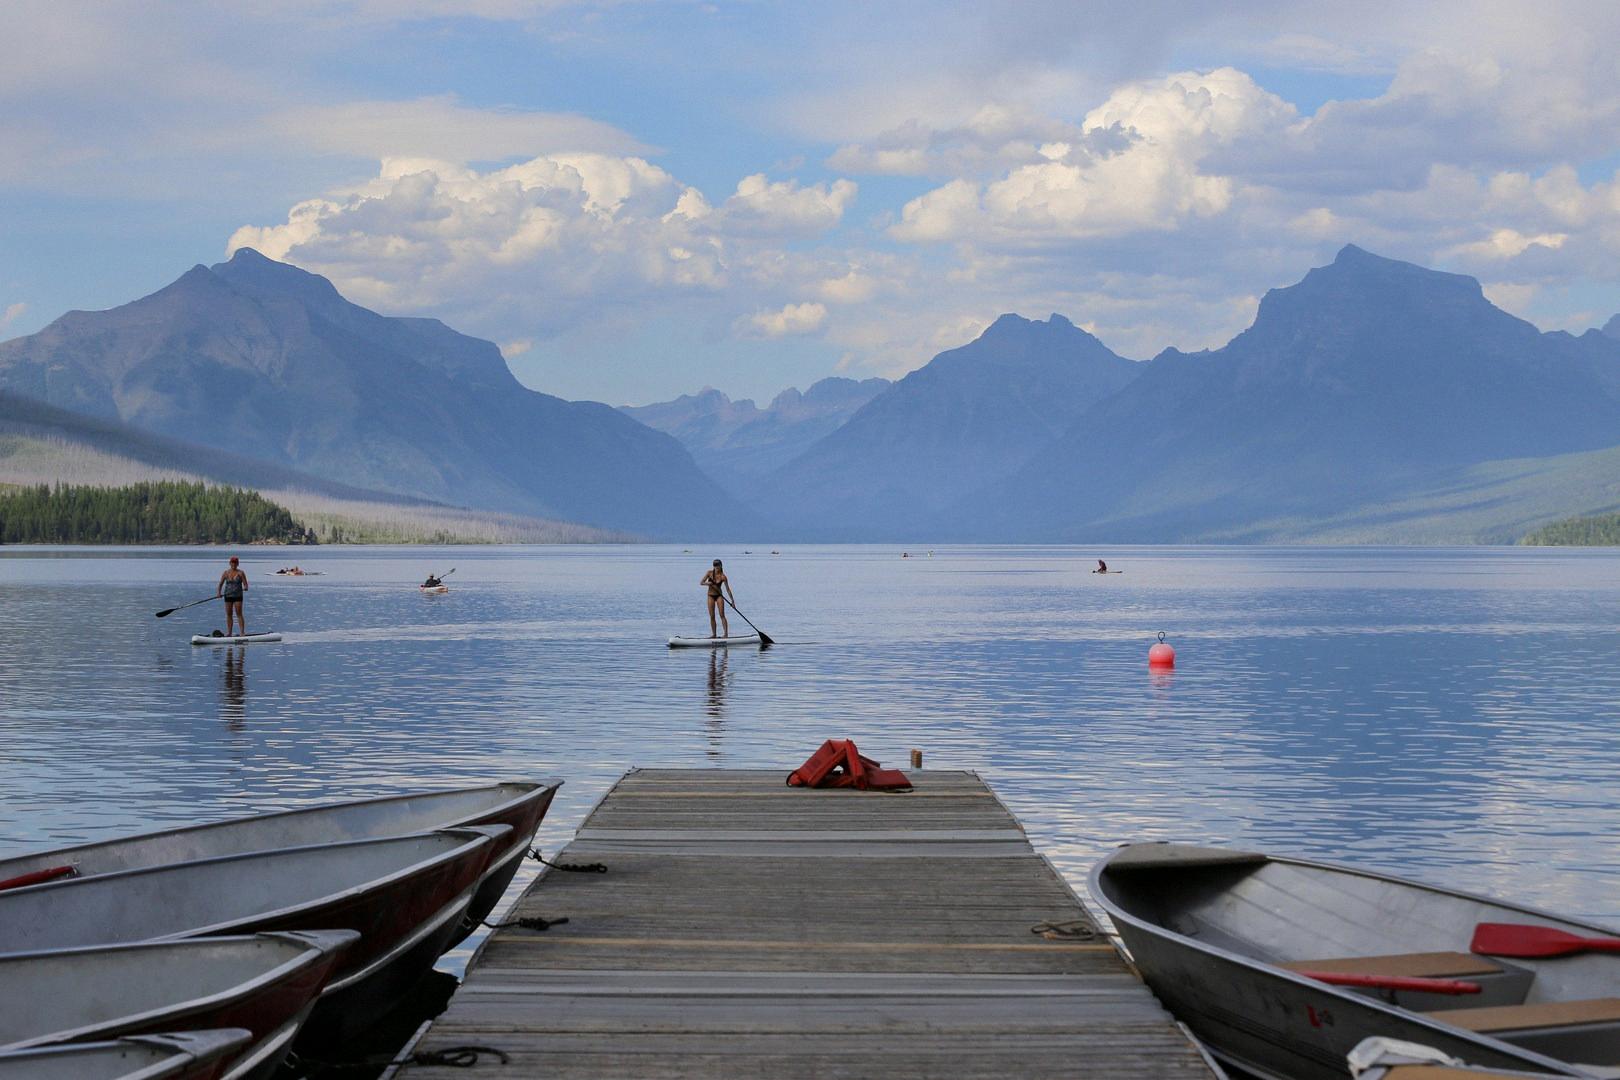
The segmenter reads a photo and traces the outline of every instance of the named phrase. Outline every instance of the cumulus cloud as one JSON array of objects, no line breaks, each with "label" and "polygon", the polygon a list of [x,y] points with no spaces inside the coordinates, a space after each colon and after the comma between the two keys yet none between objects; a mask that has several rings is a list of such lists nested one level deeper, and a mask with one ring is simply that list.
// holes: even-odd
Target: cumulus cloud
[{"label": "cumulus cloud", "polygon": [[747,325],[758,334],[772,338],[810,334],[820,329],[826,321],[828,312],[826,306],[818,302],[806,302],[794,304],[789,304],[777,311],[756,312],[747,319]]},{"label": "cumulus cloud", "polygon": [[823,184],[803,187],[793,180],[770,182],[763,173],[743,178],[720,210],[723,217],[722,227],[731,230],[774,235],[820,232],[837,224],[857,194],[857,184],[842,178],[829,185]]},{"label": "cumulus cloud", "polygon": [[1079,129],[1082,142],[1117,140],[1122,146],[1101,151],[1064,142],[1043,145],[1032,156],[1040,157],[983,186],[960,178],[907,203],[892,235],[909,242],[972,239],[1026,243],[1172,229],[1187,218],[1217,215],[1231,206],[1237,185],[1231,177],[1203,171],[1202,162],[1215,148],[1283,129],[1297,120],[1297,111],[1284,100],[1259,88],[1247,74],[1224,67],[1208,73],[1189,72],[1122,87],[1086,116]]},{"label": "cumulus cloud", "polygon": [[837,225],[857,190],[849,180],[807,185],[757,174],[744,178],[717,208],[701,192],[640,157],[558,152],[488,171],[430,158],[386,158],[371,180],[295,204],[281,224],[238,228],[227,250],[249,247],[330,277],[357,302],[386,311],[445,314],[461,326],[499,339],[508,358],[532,353],[539,341],[617,311],[646,311],[685,298],[702,297],[715,309],[731,305],[737,332],[748,337],[781,337],[814,333],[828,318],[822,299],[803,300],[805,290],[849,303],[874,287],[843,258],[781,247],[783,239],[802,241]]}]

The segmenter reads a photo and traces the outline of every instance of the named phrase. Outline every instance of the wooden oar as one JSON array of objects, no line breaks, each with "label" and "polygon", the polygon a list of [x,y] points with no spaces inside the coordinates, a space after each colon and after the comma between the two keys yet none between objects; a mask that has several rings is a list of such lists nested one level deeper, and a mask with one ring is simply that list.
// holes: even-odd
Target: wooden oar
[{"label": "wooden oar", "polygon": [[1481,986],[1477,983],[1459,980],[1417,977],[1388,976],[1292,969],[1293,973],[1332,985],[1456,995],[1477,994],[1481,992]]},{"label": "wooden oar", "polygon": [[761,646],[770,646],[774,644],[773,640],[750,621],[736,606],[732,601],[726,600],[731,607],[755,632],[760,640]]},{"label": "wooden oar", "polygon": [[1508,923],[1479,923],[1476,927],[1470,950],[1478,954],[1521,958],[1542,958],[1572,955],[1584,952],[1620,952],[1620,938],[1583,937],[1551,927]]},{"label": "wooden oar", "polygon": [[221,595],[215,595],[196,601],[154,613],[156,618],[163,618],[177,611],[181,610],[217,599],[221,599]]}]

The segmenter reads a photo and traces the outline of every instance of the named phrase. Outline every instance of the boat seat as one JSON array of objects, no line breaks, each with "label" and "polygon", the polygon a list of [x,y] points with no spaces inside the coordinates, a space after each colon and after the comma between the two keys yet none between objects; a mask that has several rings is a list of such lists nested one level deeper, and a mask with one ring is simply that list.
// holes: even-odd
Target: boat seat
[{"label": "boat seat", "polygon": [[1440,1010],[1429,1012],[1432,1018],[1478,1033],[1495,1033],[1535,1028],[1606,1023],[1620,1023],[1620,998],[1597,998],[1505,1006]]},{"label": "boat seat", "polygon": [[1473,1032],[1487,1035],[1563,1060],[1608,1065],[1620,1064],[1620,998],[1611,997],[1488,1007],[1437,1010],[1428,1012],[1429,1018]]},{"label": "boat seat", "polygon": [[1408,991],[1395,992],[1372,990],[1364,991],[1407,1008],[1421,1011],[1446,1007],[1464,1000],[1476,1005],[1513,1005],[1523,1001],[1535,976],[1530,970],[1501,960],[1462,952],[1427,952],[1293,961],[1278,965],[1288,970],[1326,972],[1387,977],[1457,979],[1479,984],[1481,992],[1463,999],[1448,995]]},{"label": "boat seat", "polygon": [[1505,971],[1500,963],[1472,953],[1446,952],[1431,952],[1374,956],[1347,957],[1287,962],[1278,966],[1294,971],[1309,970],[1345,974],[1358,974],[1392,977],[1455,978],[1496,974]]}]

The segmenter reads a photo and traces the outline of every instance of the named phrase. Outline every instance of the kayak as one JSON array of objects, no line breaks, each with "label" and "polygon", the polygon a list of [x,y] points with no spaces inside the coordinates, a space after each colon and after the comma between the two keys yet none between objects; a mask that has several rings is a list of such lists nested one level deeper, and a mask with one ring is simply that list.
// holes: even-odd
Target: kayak
[{"label": "kayak", "polygon": [[278,642],[282,640],[282,634],[275,632],[262,632],[248,635],[228,636],[194,635],[191,639],[191,643],[198,646],[209,645],[231,645],[268,642]]},{"label": "kayak", "polygon": [[418,587],[421,593],[425,595],[435,595],[449,593],[449,586],[441,584],[436,586],[419,585]]},{"label": "kayak", "polygon": [[757,646],[761,644],[759,636],[754,634],[726,637],[702,637],[698,638],[680,637],[671,637],[668,641],[669,648],[715,648],[733,646]]}]

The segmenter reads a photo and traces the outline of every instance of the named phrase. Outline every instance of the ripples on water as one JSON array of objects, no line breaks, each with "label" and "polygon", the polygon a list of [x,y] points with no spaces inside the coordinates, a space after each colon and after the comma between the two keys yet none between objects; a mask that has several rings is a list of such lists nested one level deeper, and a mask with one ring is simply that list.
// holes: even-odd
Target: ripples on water
[{"label": "ripples on water", "polygon": [[[547,774],[567,779],[540,837],[554,851],[622,770],[638,765],[792,768],[826,737],[853,736],[867,754],[903,767],[909,748],[923,748],[928,767],[979,769],[1077,888],[1098,856],[1123,840],[1176,839],[1228,843],[1367,866],[1619,922],[1613,838],[1620,826],[1614,769],[1620,744],[1620,565],[1608,551],[1290,549],[946,549],[903,560],[896,548],[790,548],[778,557],[722,546],[686,554],[675,548],[298,549],[325,577],[275,578],[287,551],[247,549],[250,629],[286,632],[282,645],[194,649],[187,637],[223,624],[213,605],[154,620],[152,612],[210,593],[227,553],[195,550],[0,550],[0,852],[59,845],[148,827],[406,787]],[[744,611],[782,644],[768,651],[667,651],[668,634],[706,632],[699,578],[714,554],[725,558]],[[1173,675],[1149,675],[1145,650],[1162,628],[1179,651]],[[453,564],[450,595],[424,598],[414,583]],[[1091,576],[1098,553],[1126,574]]]}]

